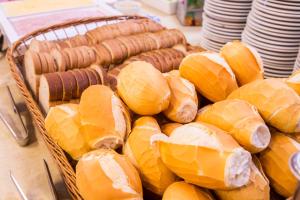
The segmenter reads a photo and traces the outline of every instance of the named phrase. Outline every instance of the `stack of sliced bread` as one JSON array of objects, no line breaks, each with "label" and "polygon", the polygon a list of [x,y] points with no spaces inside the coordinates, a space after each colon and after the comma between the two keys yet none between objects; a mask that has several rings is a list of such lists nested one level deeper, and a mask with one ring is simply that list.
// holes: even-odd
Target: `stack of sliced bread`
[{"label": "stack of sliced bread", "polygon": [[101,84],[105,85],[107,81],[106,80],[106,73],[103,68],[97,65],[92,65],[91,67],[80,69],[69,70],[65,72],[58,72],[42,74],[40,77],[39,98],[40,105],[41,105],[45,112],[49,112],[48,111],[53,103],[56,105],[74,100],[75,99],[79,99],[83,91],[87,88],[92,85]]}]

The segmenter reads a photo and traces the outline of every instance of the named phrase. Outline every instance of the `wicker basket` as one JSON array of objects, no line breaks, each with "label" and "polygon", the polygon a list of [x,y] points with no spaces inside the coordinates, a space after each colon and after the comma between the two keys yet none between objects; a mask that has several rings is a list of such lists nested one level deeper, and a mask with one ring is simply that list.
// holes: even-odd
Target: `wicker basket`
[{"label": "wicker basket", "polygon": [[[47,37],[47,34],[51,34],[55,37],[54,39],[58,40],[71,37],[67,33],[66,29],[71,28],[77,32],[77,34],[80,34],[80,30],[84,29],[86,31],[105,24],[110,24],[118,22],[129,19],[139,19],[144,18],[139,16],[114,16],[110,17],[87,18],[69,21],[51,26],[50,27],[42,28],[24,36],[14,43],[11,48],[8,49],[7,54],[7,58],[10,66],[11,72],[21,92],[25,99],[26,104],[34,120],[34,123],[38,129],[42,136],[47,146],[59,167],[62,173],[65,183],[70,194],[73,199],[82,199],[76,186],[75,175],[74,169],[72,167],[64,152],[51,138],[46,131],[44,121],[44,117],[37,103],[34,99],[30,92],[29,88],[26,84],[22,74],[23,68],[22,62],[24,53],[30,43],[31,39],[38,37],[43,37],[46,41]],[[66,34],[64,38],[58,36],[57,31],[62,31]]]}]

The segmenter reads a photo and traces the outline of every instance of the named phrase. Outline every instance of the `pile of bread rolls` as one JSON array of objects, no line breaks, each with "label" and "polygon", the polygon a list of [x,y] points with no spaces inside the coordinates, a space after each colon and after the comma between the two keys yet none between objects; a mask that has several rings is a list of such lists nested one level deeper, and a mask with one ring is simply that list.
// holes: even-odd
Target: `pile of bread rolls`
[{"label": "pile of bread rolls", "polygon": [[[136,60],[143,60],[154,63],[162,72],[167,72],[173,69],[178,69],[180,63],[187,51],[187,43],[185,37],[179,30],[173,29],[166,29],[159,24],[149,19],[134,19],[112,24],[105,25],[89,31],[83,35],[79,35],[66,39],[58,41],[40,41],[33,39],[30,44],[28,49],[25,53],[24,60],[24,71],[26,80],[30,87],[34,97],[37,99],[46,114],[51,106],[69,102],[76,102],[80,96],[87,82],[90,83],[86,86],[97,84],[110,84],[115,88],[117,74],[113,72],[108,77],[106,72],[110,69],[117,68],[127,59],[126,63]],[[95,69],[86,69],[96,65],[100,66],[96,70],[102,81],[93,81],[86,75],[85,71],[92,71],[94,74]],[[65,98],[61,95],[52,95],[49,93],[67,94],[73,91],[78,90],[77,94]],[[75,79],[86,83],[82,84],[75,84]],[[60,77],[68,76],[69,83],[66,83],[65,79]],[[56,87],[56,92],[50,89]],[[57,77],[51,79],[47,77]],[[108,80],[107,83],[102,79]]]},{"label": "pile of bread rolls", "polygon": [[[51,107],[45,120],[45,126],[48,133],[73,159],[78,161],[76,168],[76,183],[82,197],[87,200],[100,199],[106,200],[117,199],[210,200],[218,199],[225,200],[266,200],[271,199],[270,189],[285,198],[292,197],[298,183],[289,169],[289,157],[300,149],[298,133],[300,132],[300,98],[298,94],[300,82],[297,73],[286,79],[263,79],[263,69],[261,59],[255,50],[242,42],[234,41],[226,44],[220,52],[198,51],[188,52],[185,39],[178,31],[165,29],[147,19],[145,23],[125,22],[104,28],[98,28],[87,33],[89,43],[93,43],[92,49],[96,56],[97,65],[87,68],[44,74],[40,78],[40,94],[45,97],[40,99],[44,102],[61,100],[66,101],[81,97],[78,103],[67,103]],[[119,29],[124,24],[131,25],[132,29]],[[118,64],[110,69],[106,74],[107,64]],[[58,84],[60,77],[63,84]],[[156,195],[150,198],[149,193]],[[88,77],[84,81],[83,74]],[[89,47],[84,47],[87,53]]]}]

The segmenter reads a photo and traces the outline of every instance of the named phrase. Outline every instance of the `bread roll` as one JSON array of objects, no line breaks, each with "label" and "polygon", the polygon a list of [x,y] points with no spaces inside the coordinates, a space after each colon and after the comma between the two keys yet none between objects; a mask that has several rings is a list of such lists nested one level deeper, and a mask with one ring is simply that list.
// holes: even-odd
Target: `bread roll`
[{"label": "bread roll", "polygon": [[183,78],[180,77],[179,72],[178,70],[175,70],[168,73],[165,73],[164,75],[168,83],[171,93],[170,103],[168,108],[162,112],[171,120],[180,123],[187,123],[192,121],[196,117],[198,106],[198,102],[197,93],[193,84],[187,80]]},{"label": "bread roll", "polygon": [[215,192],[219,198],[221,200],[270,200],[270,190],[269,181],[265,175],[262,169],[262,167],[258,159],[254,155],[253,160],[253,162],[251,162],[250,169],[251,170],[250,175],[250,181],[246,186],[232,190],[227,191],[223,190],[216,190]]},{"label": "bread roll", "polygon": [[256,153],[261,151],[267,147],[270,141],[271,136],[268,128],[254,106],[245,101],[236,99],[230,99],[228,100],[224,100],[205,107],[199,110],[198,115],[197,113],[196,121],[200,121],[214,125],[226,131],[233,136],[234,139],[244,148],[252,153]]},{"label": "bread roll", "polygon": [[157,141],[161,158],[168,168],[187,182],[203,187],[211,189],[218,189],[227,190],[237,188],[245,185],[248,183],[250,175],[250,168],[251,154],[240,147],[236,141],[227,133],[211,125],[200,122],[194,122],[192,123],[186,124],[174,129],[169,137],[163,134],[157,134],[151,137],[153,142]]},{"label": "bread roll", "polygon": [[263,63],[261,58],[256,50],[252,47],[246,44],[239,41],[232,41],[234,42],[229,42],[222,47],[220,53],[224,58],[227,62],[235,74],[239,85],[243,85],[258,79],[263,79]]},{"label": "bread roll", "polygon": [[79,161],[76,167],[76,184],[78,188],[80,193],[85,200],[110,200],[114,199],[123,200],[143,200],[143,194],[141,182],[138,173],[134,167],[130,162],[127,157],[119,154],[112,150],[106,149],[100,149],[88,153],[83,156]]},{"label": "bread roll", "polygon": [[48,133],[57,144],[70,155],[73,159],[78,160],[82,155],[90,150],[90,148],[84,139],[80,131],[80,123],[78,113],[78,104],[65,104],[63,105],[55,106],[50,109],[45,119],[45,127]]},{"label": "bread roll", "polygon": [[290,87],[299,95],[300,95],[300,70],[299,70],[295,72],[289,77],[285,80],[285,83]]},{"label": "bread roll", "polygon": [[166,123],[168,124],[164,124],[161,128],[162,132],[168,136],[170,136],[172,134],[173,130],[180,126],[182,126],[182,124],[178,123]]},{"label": "bread roll", "polygon": [[263,118],[266,122],[279,130],[283,132],[289,133],[300,132],[300,98],[295,91],[287,86],[285,83],[280,80],[274,79],[267,79],[263,80],[258,80],[245,85],[241,87],[229,95],[227,99],[240,99],[244,100],[248,102],[256,107]]},{"label": "bread roll", "polygon": [[168,108],[170,99],[170,90],[166,81],[161,73],[150,64],[142,61],[137,61],[129,64],[124,68],[121,71],[117,78],[118,82],[117,89],[118,93],[131,110],[138,114],[145,115],[152,115],[157,114],[162,111]]},{"label": "bread roll", "polygon": [[198,92],[199,92],[204,96],[211,101],[215,102],[226,99],[227,96],[233,91],[238,88],[234,73],[232,71],[226,62],[219,54],[210,52],[203,52],[191,54],[185,57],[182,61],[179,68],[180,75],[194,84]]},{"label": "bread roll", "polygon": [[140,173],[143,182],[143,186],[147,189],[161,196],[165,190],[169,185],[175,181],[176,177],[165,165],[161,160],[157,152],[158,150],[156,146],[151,144],[150,140],[153,135],[160,132],[160,128],[158,124],[154,118],[150,117],[141,117],[135,121],[133,129],[128,138],[123,150],[124,154],[128,156],[129,160],[133,163]]},{"label": "bread roll", "polygon": [[208,190],[202,189],[191,184],[189,184],[183,181],[179,182],[176,182],[170,185],[165,192],[163,196],[162,200],[214,200],[213,196],[211,194]]},{"label": "bread roll", "polygon": [[121,101],[113,92],[110,88],[100,85],[94,85],[86,89],[82,94],[79,106],[79,113],[82,126],[81,125],[81,130],[84,136],[86,141],[89,141],[89,145],[93,148],[108,147],[113,148],[117,148],[123,145],[123,141],[127,135],[131,131],[129,115]]},{"label": "bread roll", "polygon": [[273,130],[272,132],[272,136],[270,144],[266,150],[261,153],[259,158],[265,173],[269,179],[272,187],[276,192],[285,197],[289,197],[293,195],[296,190],[297,186],[297,180],[294,176],[290,170],[289,165],[289,160],[292,155],[300,150],[300,144],[294,140],[277,131]]}]

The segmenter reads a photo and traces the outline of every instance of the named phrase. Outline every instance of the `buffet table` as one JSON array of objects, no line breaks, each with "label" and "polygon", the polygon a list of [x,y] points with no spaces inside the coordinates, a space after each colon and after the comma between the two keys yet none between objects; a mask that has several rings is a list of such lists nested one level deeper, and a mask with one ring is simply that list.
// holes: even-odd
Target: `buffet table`
[{"label": "buffet table", "polygon": [[[13,112],[11,103],[8,97],[7,91],[5,87],[9,85],[16,99],[24,121],[29,132],[30,138],[29,146],[21,147],[14,141],[5,125],[0,121],[0,151],[5,153],[0,153],[0,161],[1,165],[0,174],[1,178],[0,185],[5,187],[0,187],[1,199],[7,199],[11,200],[15,199],[19,199],[16,189],[10,179],[9,176],[10,171],[12,172],[30,199],[50,199],[50,190],[47,183],[46,174],[44,173],[42,160],[44,159],[48,162],[55,184],[59,199],[68,199],[70,198],[66,190],[57,166],[49,153],[41,136],[33,126],[31,118],[26,110],[23,100],[10,74],[9,67],[4,55],[3,54],[0,63],[0,97],[1,95],[0,111],[9,112]],[[200,27],[182,27],[175,16],[167,15],[147,6],[143,5],[143,13],[154,15],[159,17],[163,25],[169,28],[177,28],[184,32],[189,42],[193,44],[199,44],[199,36]]]}]

